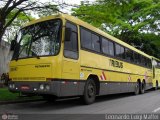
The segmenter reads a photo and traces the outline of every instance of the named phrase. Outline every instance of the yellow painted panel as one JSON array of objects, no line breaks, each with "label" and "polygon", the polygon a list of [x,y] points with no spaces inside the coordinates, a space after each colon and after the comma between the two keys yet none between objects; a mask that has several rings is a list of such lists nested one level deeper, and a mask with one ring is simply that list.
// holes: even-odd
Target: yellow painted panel
[{"label": "yellow painted panel", "polygon": [[47,77],[48,78],[60,78],[61,76],[61,66],[59,61],[59,57],[42,57],[39,59],[35,58],[21,59],[17,60],[19,61],[11,61],[10,65],[10,69],[9,76],[13,81],[45,81]]},{"label": "yellow painted panel", "polygon": [[71,79],[78,80],[79,78],[79,62],[78,64],[77,60],[68,60],[70,59],[66,60],[67,58],[63,60],[63,62],[62,66],[63,64],[62,69],[62,78],[65,79]]},{"label": "yellow painted panel", "polygon": [[[140,66],[136,65],[126,62],[112,58],[111,58],[104,56],[92,53],[85,51],[82,50],[81,53],[81,66],[86,66],[85,67],[85,70],[83,70],[84,68],[82,67],[81,70],[82,68],[81,72],[84,72],[84,79],[87,79],[90,74],[93,74],[98,75],[99,79],[102,81],[104,81],[104,75],[106,81],[110,81],[115,82],[113,81],[120,82],[136,82],[138,78],[139,79],[142,81],[144,79],[145,79],[147,83],[152,83],[152,69],[150,69]],[[119,63],[116,67],[111,65],[111,60],[113,60]],[[87,68],[88,67],[90,68]]]}]

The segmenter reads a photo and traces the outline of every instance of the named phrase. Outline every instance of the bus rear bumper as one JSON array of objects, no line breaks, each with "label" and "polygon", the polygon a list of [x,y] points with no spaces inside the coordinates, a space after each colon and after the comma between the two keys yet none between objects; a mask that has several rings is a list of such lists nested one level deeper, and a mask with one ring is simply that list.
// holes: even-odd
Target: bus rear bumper
[{"label": "bus rear bumper", "polygon": [[69,96],[74,96],[81,95],[83,94],[84,86],[85,82],[66,81],[58,80],[59,81],[54,80],[53,81],[37,82],[32,82],[26,81],[28,82],[22,81],[18,81],[14,82],[12,81],[10,82],[8,87],[9,91],[14,92],[31,93],[31,94],[40,95],[48,94],[49,95],[54,95],[58,97]]}]

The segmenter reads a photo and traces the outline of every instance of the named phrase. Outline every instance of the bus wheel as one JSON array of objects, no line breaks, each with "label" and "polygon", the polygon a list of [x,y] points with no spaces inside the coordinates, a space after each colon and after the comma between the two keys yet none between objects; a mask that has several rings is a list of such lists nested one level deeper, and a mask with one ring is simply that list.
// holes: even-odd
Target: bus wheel
[{"label": "bus wheel", "polygon": [[155,91],[156,90],[158,89],[158,81],[156,81]]},{"label": "bus wheel", "polygon": [[140,93],[140,83],[137,81],[135,88],[135,90],[134,94],[137,95]]},{"label": "bus wheel", "polygon": [[46,101],[50,102],[54,102],[55,101],[57,97],[52,95],[42,95],[42,96]]},{"label": "bus wheel", "polygon": [[145,93],[145,84],[144,80],[141,84],[140,92],[141,94]]},{"label": "bus wheel", "polygon": [[83,99],[84,103],[88,105],[88,104],[92,104],[95,100],[96,96],[96,85],[94,81],[95,80],[90,79],[88,80],[87,81],[85,85]]}]

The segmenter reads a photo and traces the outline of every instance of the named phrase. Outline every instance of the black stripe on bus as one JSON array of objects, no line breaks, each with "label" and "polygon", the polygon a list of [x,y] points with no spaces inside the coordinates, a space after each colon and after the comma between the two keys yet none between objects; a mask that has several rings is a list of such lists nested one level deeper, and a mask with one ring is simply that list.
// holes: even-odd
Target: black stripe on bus
[{"label": "black stripe on bus", "polygon": [[[50,81],[60,81],[73,82],[86,82],[86,79],[80,80],[82,79],[64,79],[54,78],[50,78]],[[110,81],[104,80],[102,81],[98,81],[101,83],[136,83],[138,81],[133,82],[129,82],[123,81],[125,82],[121,81]],[[49,80],[48,79],[48,81],[49,81]],[[42,80],[42,82],[43,82],[43,81]],[[151,83],[152,83],[152,82],[151,81]]]}]

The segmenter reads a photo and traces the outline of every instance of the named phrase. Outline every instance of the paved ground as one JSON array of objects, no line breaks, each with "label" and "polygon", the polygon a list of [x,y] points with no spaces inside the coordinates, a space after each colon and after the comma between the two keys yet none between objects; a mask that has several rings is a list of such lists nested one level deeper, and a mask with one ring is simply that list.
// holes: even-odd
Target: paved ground
[{"label": "paved ground", "polygon": [[[94,114],[123,113],[121,114],[127,113],[132,114],[145,113],[160,113],[160,90],[155,91],[151,90],[144,94],[136,96],[130,93],[124,94],[118,94],[114,95],[102,96],[97,98],[95,103],[91,105],[83,105],[78,98],[71,99],[65,100],[57,100],[57,101],[53,103],[49,103],[45,101],[41,101],[26,103],[10,104],[4,105],[0,105],[0,113],[4,113],[23,114],[38,114],[36,115],[43,114],[79,114],[76,116],[72,118],[75,119],[83,118],[83,115],[80,114]],[[64,120],[71,120],[73,119],[64,116],[66,115],[62,115],[58,117],[56,117],[60,119],[64,118]],[[96,119],[96,116],[93,117]],[[43,117],[38,116],[41,118]]]}]

